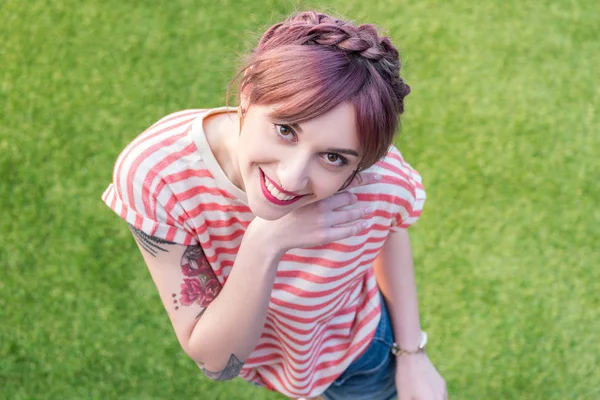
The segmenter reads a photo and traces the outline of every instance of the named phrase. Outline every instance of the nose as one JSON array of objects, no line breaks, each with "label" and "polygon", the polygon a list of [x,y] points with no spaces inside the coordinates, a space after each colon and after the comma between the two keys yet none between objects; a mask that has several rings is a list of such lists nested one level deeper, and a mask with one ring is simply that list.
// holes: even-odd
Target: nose
[{"label": "nose", "polygon": [[293,192],[297,194],[304,194],[309,182],[309,159],[301,155],[297,155],[292,157],[288,157],[280,162],[277,169],[277,174],[281,185],[286,191]]}]

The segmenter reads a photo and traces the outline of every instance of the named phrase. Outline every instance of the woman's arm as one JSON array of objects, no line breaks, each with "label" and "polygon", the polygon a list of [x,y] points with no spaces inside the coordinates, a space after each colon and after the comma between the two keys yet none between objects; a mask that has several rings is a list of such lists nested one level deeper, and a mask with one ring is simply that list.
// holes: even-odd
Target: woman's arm
[{"label": "woman's arm", "polygon": [[[421,339],[421,330],[419,316],[417,294],[412,255],[408,232],[403,230],[390,233],[381,252],[375,260],[374,268],[378,284],[385,298],[390,311],[395,341],[401,349],[412,352],[417,350]],[[399,400],[446,400],[448,396],[445,382],[433,365],[425,353],[399,355],[397,360],[396,383]]]},{"label": "woman's arm", "polygon": [[256,345],[262,332],[278,263],[283,253],[273,243],[269,243],[267,234],[255,234],[251,224],[242,241],[232,270],[225,285],[221,288],[199,245],[185,246],[171,243],[149,236],[132,227],[132,231],[168,314],[179,342],[186,354],[198,364],[209,378],[217,380],[228,380],[237,376],[243,364]]},{"label": "woman's arm", "polygon": [[402,348],[407,350],[416,349],[420,343],[421,333],[416,285],[411,247],[408,230],[392,231],[386,240],[381,252],[374,262],[374,269],[378,284],[389,308],[396,343]]}]

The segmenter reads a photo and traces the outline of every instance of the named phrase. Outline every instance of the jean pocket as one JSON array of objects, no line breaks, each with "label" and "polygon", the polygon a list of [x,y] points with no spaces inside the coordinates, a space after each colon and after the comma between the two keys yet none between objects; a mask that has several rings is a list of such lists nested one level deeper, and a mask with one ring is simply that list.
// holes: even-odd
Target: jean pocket
[{"label": "jean pocket", "polygon": [[336,387],[342,385],[351,379],[360,379],[363,377],[371,376],[381,369],[386,368],[389,363],[390,357],[390,347],[387,342],[376,337],[373,340],[365,352],[344,371],[341,376],[336,379],[333,383]]}]

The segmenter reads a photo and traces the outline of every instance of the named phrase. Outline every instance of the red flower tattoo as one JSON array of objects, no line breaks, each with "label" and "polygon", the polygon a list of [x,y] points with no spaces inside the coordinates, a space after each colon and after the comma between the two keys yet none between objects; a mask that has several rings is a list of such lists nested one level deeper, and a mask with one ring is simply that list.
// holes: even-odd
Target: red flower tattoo
[{"label": "red flower tattoo", "polygon": [[216,297],[220,291],[220,284],[216,278],[212,278],[207,281],[204,287],[204,296],[201,303],[199,302],[202,307],[207,307]]},{"label": "red flower tattoo", "polygon": [[221,286],[214,272],[210,266],[203,251],[200,246],[189,246],[183,254],[181,261],[182,271],[185,277],[181,286],[181,291],[180,304],[187,306],[197,304],[203,307],[207,307],[216,297],[220,291]]},{"label": "red flower tattoo", "polygon": [[202,283],[199,279],[195,278],[184,278],[184,282],[181,286],[181,296],[180,300],[181,304],[188,306],[193,304],[201,297],[203,297],[203,287]]},{"label": "red flower tattoo", "polygon": [[212,273],[212,268],[211,268],[201,247],[199,246],[189,246],[185,251],[182,257],[181,262],[182,271],[185,276],[191,277],[200,275],[204,274],[208,274]]}]

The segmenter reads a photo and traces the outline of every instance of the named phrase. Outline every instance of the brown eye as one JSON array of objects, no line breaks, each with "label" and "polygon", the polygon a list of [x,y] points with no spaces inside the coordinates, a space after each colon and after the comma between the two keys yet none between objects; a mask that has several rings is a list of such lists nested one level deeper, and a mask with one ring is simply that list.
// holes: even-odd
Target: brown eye
[{"label": "brown eye", "polygon": [[276,125],[277,132],[282,136],[284,137],[288,137],[289,135],[293,134],[293,132],[288,126],[282,125]]},{"label": "brown eye", "polygon": [[342,156],[336,153],[325,153],[321,155],[322,159],[328,164],[332,166],[339,167],[343,167],[348,164],[348,160],[346,159]]},{"label": "brown eye", "polygon": [[335,163],[340,159],[339,155],[338,155],[334,153],[328,153],[327,156],[327,161],[332,162],[330,163]]}]

